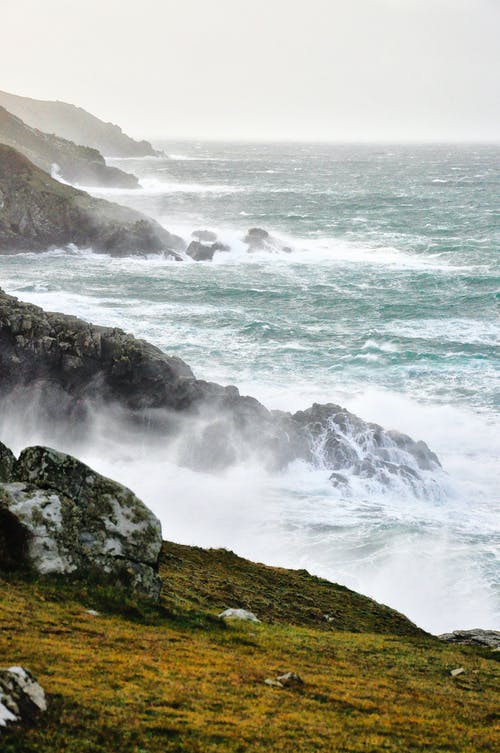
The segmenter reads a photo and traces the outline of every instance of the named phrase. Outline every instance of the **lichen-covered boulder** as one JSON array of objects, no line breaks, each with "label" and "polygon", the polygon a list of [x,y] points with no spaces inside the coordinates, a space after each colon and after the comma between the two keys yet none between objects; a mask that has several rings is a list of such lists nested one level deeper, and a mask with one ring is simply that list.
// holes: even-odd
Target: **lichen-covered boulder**
[{"label": "lichen-covered boulder", "polygon": [[[23,451],[14,467],[12,481],[0,484],[0,530],[10,526],[11,533],[0,549],[0,565],[11,568],[16,559],[42,574],[55,573],[105,577],[110,582],[127,586],[147,596],[158,599],[161,583],[157,573],[158,560],[161,547],[161,526],[157,518],[129,489],[100,475],[72,456],[44,447],[31,447]],[[12,550],[17,540],[16,551]]]},{"label": "lichen-covered boulder", "polygon": [[15,462],[15,457],[11,450],[0,442],[0,481],[9,481],[11,478],[12,472]]},{"label": "lichen-covered boulder", "polygon": [[47,709],[47,705],[44,690],[29,671],[19,666],[15,666],[0,670],[0,728],[12,724],[22,722],[28,723],[33,721],[39,714]]}]

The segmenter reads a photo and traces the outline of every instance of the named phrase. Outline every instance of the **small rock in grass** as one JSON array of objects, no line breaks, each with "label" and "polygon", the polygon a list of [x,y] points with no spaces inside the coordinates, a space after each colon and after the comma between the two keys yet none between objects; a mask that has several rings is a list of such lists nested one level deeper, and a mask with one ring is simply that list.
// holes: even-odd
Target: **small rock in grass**
[{"label": "small rock in grass", "polygon": [[221,619],[233,619],[246,620],[254,622],[260,622],[256,616],[251,612],[243,609],[239,609],[229,608],[224,611],[217,616]]},{"label": "small rock in grass", "polygon": [[33,721],[40,712],[46,711],[47,705],[44,690],[30,673],[24,667],[14,666],[7,669],[0,670],[0,727],[13,723]]},{"label": "small rock in grass", "polygon": [[284,674],[277,677],[276,680],[283,686],[287,687],[303,685],[304,684],[302,678],[297,674],[293,672],[288,672]]},{"label": "small rock in grass", "polygon": [[101,614],[97,611],[92,609],[88,609],[87,608],[86,613],[92,616],[98,616]]},{"label": "small rock in grass", "polygon": [[450,671],[450,675],[454,677],[458,676],[464,673],[465,671],[466,670],[462,667],[460,667]]},{"label": "small rock in grass", "polygon": [[284,686],[282,683],[277,680],[273,680],[273,679],[268,678],[264,681],[266,685],[273,687],[283,688]]}]

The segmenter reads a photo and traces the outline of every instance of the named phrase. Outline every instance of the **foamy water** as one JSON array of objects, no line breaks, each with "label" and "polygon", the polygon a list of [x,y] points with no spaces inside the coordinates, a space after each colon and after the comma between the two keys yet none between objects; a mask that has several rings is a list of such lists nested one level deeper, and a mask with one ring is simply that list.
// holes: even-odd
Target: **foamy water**
[{"label": "foamy water", "polygon": [[[165,145],[170,158],[120,161],[122,167],[136,171],[143,185],[139,191],[98,192],[156,216],[168,229],[188,239],[193,229],[213,229],[231,251],[216,253],[213,263],[171,262],[160,257],[112,259],[85,250],[0,258],[1,287],[45,308],[75,314],[95,323],[119,326],[186,360],[199,377],[237,385],[242,393],[254,395],[269,407],[295,411],[316,402],[336,402],[368,420],[424,440],[440,457],[444,470],[418,489],[352,477],[347,491],[331,486],[328,470],[296,463],[280,474],[269,474],[259,467],[237,466],[221,476],[197,473],[176,465],[167,449],[129,446],[97,425],[93,443],[77,452],[95,468],[129,485],[161,517],[165,538],[206,546],[224,546],[253,559],[285,566],[304,567],[395,607],[432,632],[471,627],[498,628],[500,623],[498,549],[499,535],[500,441],[498,379],[498,236],[493,220],[497,150],[454,147],[405,148],[244,145],[206,145],[193,143]],[[18,448],[35,441],[55,443],[49,427],[35,426],[26,419],[1,425],[2,439]],[[269,248],[249,255],[243,240],[247,227],[263,226],[273,235]]]}]

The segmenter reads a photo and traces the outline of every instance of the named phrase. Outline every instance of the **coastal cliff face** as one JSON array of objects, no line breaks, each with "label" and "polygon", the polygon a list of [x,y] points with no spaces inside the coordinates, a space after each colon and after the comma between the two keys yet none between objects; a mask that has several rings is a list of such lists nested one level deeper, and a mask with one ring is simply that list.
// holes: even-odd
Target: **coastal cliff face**
[{"label": "coastal cliff face", "polygon": [[138,212],[106,201],[94,198],[84,192],[56,181],[18,152],[10,147],[0,144],[0,253],[27,251],[43,251],[55,247],[64,247],[71,244],[83,248],[91,247],[95,251],[118,256],[139,253],[169,253],[173,255],[184,247],[184,241],[169,233],[153,220]]},{"label": "coastal cliff face", "polygon": [[23,121],[0,106],[0,142],[19,151],[38,167],[50,174],[56,169],[62,179],[68,182],[91,186],[127,188],[137,188],[140,184],[136,177],[117,168],[108,166],[98,150],[85,146],[79,146],[70,141],[26,125]]},{"label": "coastal cliff face", "polygon": [[388,483],[395,479],[411,488],[424,483],[427,475],[440,470],[439,461],[424,442],[416,442],[406,435],[366,422],[337,405],[317,405],[295,414],[268,410],[254,398],[241,396],[235,386],[226,387],[196,379],[188,365],[181,360],[167,355],[157,348],[118,329],[95,326],[74,317],[45,312],[38,307],[26,304],[0,291],[0,397],[8,396],[11,405],[35,399],[52,424],[66,425],[85,434],[91,427],[94,413],[115,407],[122,423],[150,436],[160,437],[163,443],[175,442],[178,463],[194,468],[215,471],[255,457],[268,468],[279,468],[294,460],[300,459],[332,471],[332,484],[348,484],[347,473]]},{"label": "coastal cliff face", "polygon": [[98,150],[107,157],[132,157],[155,156],[157,153],[148,141],[137,141],[126,135],[119,126],[103,121],[81,108],[65,102],[38,100],[11,94],[6,92],[0,92],[0,105],[18,117],[27,124],[42,131],[67,139],[78,145],[85,145]]}]

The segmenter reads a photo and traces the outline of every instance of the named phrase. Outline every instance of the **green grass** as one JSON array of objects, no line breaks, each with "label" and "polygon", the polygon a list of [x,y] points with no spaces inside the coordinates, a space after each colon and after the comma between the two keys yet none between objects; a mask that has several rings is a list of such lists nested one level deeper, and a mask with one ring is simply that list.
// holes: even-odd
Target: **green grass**
[{"label": "green grass", "polygon": [[[382,751],[441,753],[496,751],[499,731],[498,696],[500,669],[494,652],[442,643],[420,631],[398,614],[348,590],[305,574],[252,564],[227,551],[197,549],[166,543],[163,548],[161,573],[166,583],[161,605],[155,607],[98,584],[69,583],[60,579],[39,581],[13,576],[0,579],[0,653],[3,665],[22,664],[33,671],[49,695],[49,711],[32,728],[13,728],[1,734],[1,753],[201,753],[220,752],[287,753]],[[215,615],[227,606],[246,607],[256,612],[263,623],[221,623]],[[298,689],[279,689],[266,686],[264,680],[287,671],[299,672],[305,683]],[[448,672],[461,665],[466,672],[454,679]],[[88,608],[99,609],[100,616],[88,615]],[[335,622],[326,622],[324,614],[335,616]]]}]

